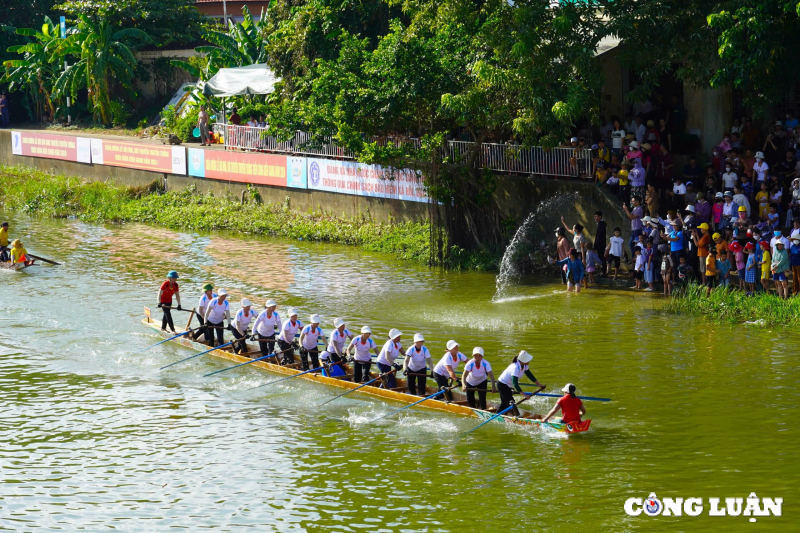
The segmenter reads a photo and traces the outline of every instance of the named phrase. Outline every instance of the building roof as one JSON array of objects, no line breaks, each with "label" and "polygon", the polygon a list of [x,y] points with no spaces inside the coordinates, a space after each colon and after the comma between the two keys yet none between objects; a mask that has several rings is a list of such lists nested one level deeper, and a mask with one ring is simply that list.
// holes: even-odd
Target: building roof
[{"label": "building roof", "polygon": [[596,58],[597,57],[606,53],[614,49],[620,45],[621,39],[615,36],[607,36],[602,38],[598,44],[594,54]]}]

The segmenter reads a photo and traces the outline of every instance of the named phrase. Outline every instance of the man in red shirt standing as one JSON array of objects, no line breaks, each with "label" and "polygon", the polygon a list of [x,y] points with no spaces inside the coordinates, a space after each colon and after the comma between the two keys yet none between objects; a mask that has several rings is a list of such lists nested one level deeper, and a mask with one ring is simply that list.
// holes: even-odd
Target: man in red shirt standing
[{"label": "man in red shirt standing", "polygon": [[163,312],[162,325],[161,329],[165,332],[168,324],[172,334],[176,333],[171,314],[173,294],[177,302],[177,310],[182,310],[181,308],[178,283],[176,281],[179,276],[176,271],[170,271],[167,276],[167,280],[162,283],[158,295],[158,306]]},{"label": "man in red shirt standing", "polygon": [[566,423],[581,422],[581,416],[585,415],[586,411],[581,400],[575,395],[576,385],[569,383],[561,389],[566,394],[557,401],[557,403],[546,416],[542,422],[546,422],[560,410],[562,411],[562,421]]}]

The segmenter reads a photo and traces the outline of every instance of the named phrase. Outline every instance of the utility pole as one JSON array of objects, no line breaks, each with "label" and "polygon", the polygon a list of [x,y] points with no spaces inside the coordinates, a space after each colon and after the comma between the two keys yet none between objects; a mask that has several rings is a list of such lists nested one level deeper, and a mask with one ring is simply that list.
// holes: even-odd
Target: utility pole
[{"label": "utility pole", "polygon": [[226,5],[226,0],[223,0],[223,8],[224,24],[226,31],[228,28],[227,10]]},{"label": "utility pole", "polygon": [[[60,35],[62,39],[66,39],[66,27],[65,16],[60,16]],[[68,126],[71,122],[70,109],[70,97],[68,93],[66,97],[67,118],[67,122]],[[69,66],[65,57],[64,67],[65,73],[68,67]]]}]

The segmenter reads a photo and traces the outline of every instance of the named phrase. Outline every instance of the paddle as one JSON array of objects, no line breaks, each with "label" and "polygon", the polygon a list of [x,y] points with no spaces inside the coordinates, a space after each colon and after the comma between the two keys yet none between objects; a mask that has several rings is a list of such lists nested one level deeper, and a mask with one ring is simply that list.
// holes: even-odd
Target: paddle
[{"label": "paddle", "polygon": [[[581,396],[575,396],[582,400],[608,402],[612,400],[609,398],[587,397]],[[563,395],[548,393],[543,393],[538,396],[552,397],[561,398]]]},{"label": "paddle", "polygon": [[459,440],[465,435],[474,431],[478,429],[484,425],[498,418],[515,407],[523,403],[529,399],[536,395],[542,390],[546,387],[540,387],[537,391],[527,396],[518,402],[512,402],[511,405],[502,411],[497,413],[477,426],[470,430],[459,435]]},{"label": "paddle", "polygon": [[177,307],[161,306],[160,305],[159,309],[164,309],[180,311],[192,313],[195,313],[194,309],[178,309]]},{"label": "paddle", "polygon": [[175,365],[194,358],[205,354],[215,350],[224,348],[236,342],[236,340],[224,344],[210,349],[191,356],[175,362],[164,366],[158,370],[162,370]]},{"label": "paddle", "polygon": [[51,260],[38,256],[28,253],[28,257],[53,265],[61,265],[61,263]]},{"label": "paddle", "polygon": [[393,369],[392,371],[382,374],[375,378],[353,389],[349,390],[330,399],[324,402],[319,406],[324,405],[358,390],[378,380],[391,373],[395,372],[397,371]]},{"label": "paddle", "polygon": [[367,423],[373,423],[377,421],[390,416],[397,413],[414,406],[425,401],[426,400],[431,399],[444,393],[453,388],[444,388],[437,392],[429,396],[424,398],[404,407],[391,412],[387,414],[370,421]]},{"label": "paddle", "polygon": [[285,351],[271,353],[265,356],[242,363],[229,367],[216,371],[206,374],[202,377],[207,377],[243,366],[265,359],[269,358],[274,357],[289,350],[283,350]]},{"label": "paddle", "polygon": [[148,349],[159,345],[165,343],[174,339],[195,331],[201,328],[196,328],[194,329],[185,331],[167,339],[146,347],[137,351],[131,353],[128,355],[133,355],[139,353]]},{"label": "paddle", "polygon": [[322,369],[324,367],[319,367],[317,368],[311,369],[297,374],[276,380],[271,381],[266,383],[252,388],[247,390],[252,390],[272,384],[290,379],[306,374],[317,371]]}]

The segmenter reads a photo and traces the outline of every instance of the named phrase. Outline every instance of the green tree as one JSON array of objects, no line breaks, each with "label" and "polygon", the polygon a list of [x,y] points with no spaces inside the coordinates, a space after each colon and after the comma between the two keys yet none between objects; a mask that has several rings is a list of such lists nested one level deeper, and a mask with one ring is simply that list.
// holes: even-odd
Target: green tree
[{"label": "green tree", "polygon": [[800,2],[784,0],[652,0],[645,2],[634,0],[609,0],[603,4],[607,21],[606,32],[620,36],[622,46],[620,61],[634,70],[641,81],[631,94],[632,101],[641,100],[652,92],[662,74],[671,71],[676,64],[680,66],[677,72],[679,79],[698,86],[718,87],[728,85],[741,89],[746,104],[763,113],[771,104],[782,100],[800,79],[800,73],[795,67],[796,52],[800,44]]},{"label": "green tree", "polygon": [[154,46],[164,49],[172,49],[192,46],[200,42],[202,33],[207,23],[205,17],[197,10],[194,0],[67,0],[55,7],[76,19],[82,14],[94,23],[107,22],[113,26],[128,28],[136,28],[146,32],[153,39]]},{"label": "green tree", "polygon": [[[404,2],[365,2],[371,17],[356,18],[363,26],[344,16],[349,6],[328,0],[310,0],[295,8],[270,11],[267,49],[270,65],[284,77],[284,89],[270,111],[270,128],[288,135],[299,128],[321,138],[333,136],[365,162],[421,170],[429,194],[443,203],[445,236],[437,241],[467,247],[496,248],[504,241],[502,218],[492,197],[495,184],[492,174],[479,168],[480,142],[501,142],[513,137],[526,144],[558,144],[578,117],[594,113],[602,76],[592,60],[602,29],[595,2],[566,2],[559,5],[533,0],[512,3],[505,0],[408,0]],[[447,136],[465,133],[477,143],[463,153],[454,155],[444,149]],[[383,142],[390,137],[396,139],[420,138],[419,142]],[[379,23],[367,28],[373,18]],[[376,26],[383,32],[375,36]]]},{"label": "green tree", "polygon": [[37,118],[41,119],[42,113],[45,107],[49,110],[51,116],[55,116],[56,110],[51,94],[53,85],[59,74],[59,70],[63,64],[63,56],[59,50],[60,45],[59,30],[58,26],[54,25],[50,18],[45,16],[41,31],[29,28],[17,28],[13,30],[16,35],[27,38],[27,43],[10,46],[6,51],[21,55],[22,59],[12,59],[2,62],[6,70],[2,80],[9,83],[9,91],[19,90],[25,91],[33,106],[33,110]]},{"label": "green tree", "polygon": [[135,28],[119,29],[104,20],[96,24],[84,15],[80,15],[77,27],[72,30],[62,42],[59,53],[72,55],[78,59],[56,81],[53,91],[59,94],[75,94],[79,88],[88,88],[89,108],[97,122],[107,125],[112,121],[110,94],[112,89],[111,78],[131,95],[135,94],[132,80],[135,73],[137,62],[130,48],[121,41],[125,39],[135,39],[142,42],[151,42],[150,37],[143,31]]}]

